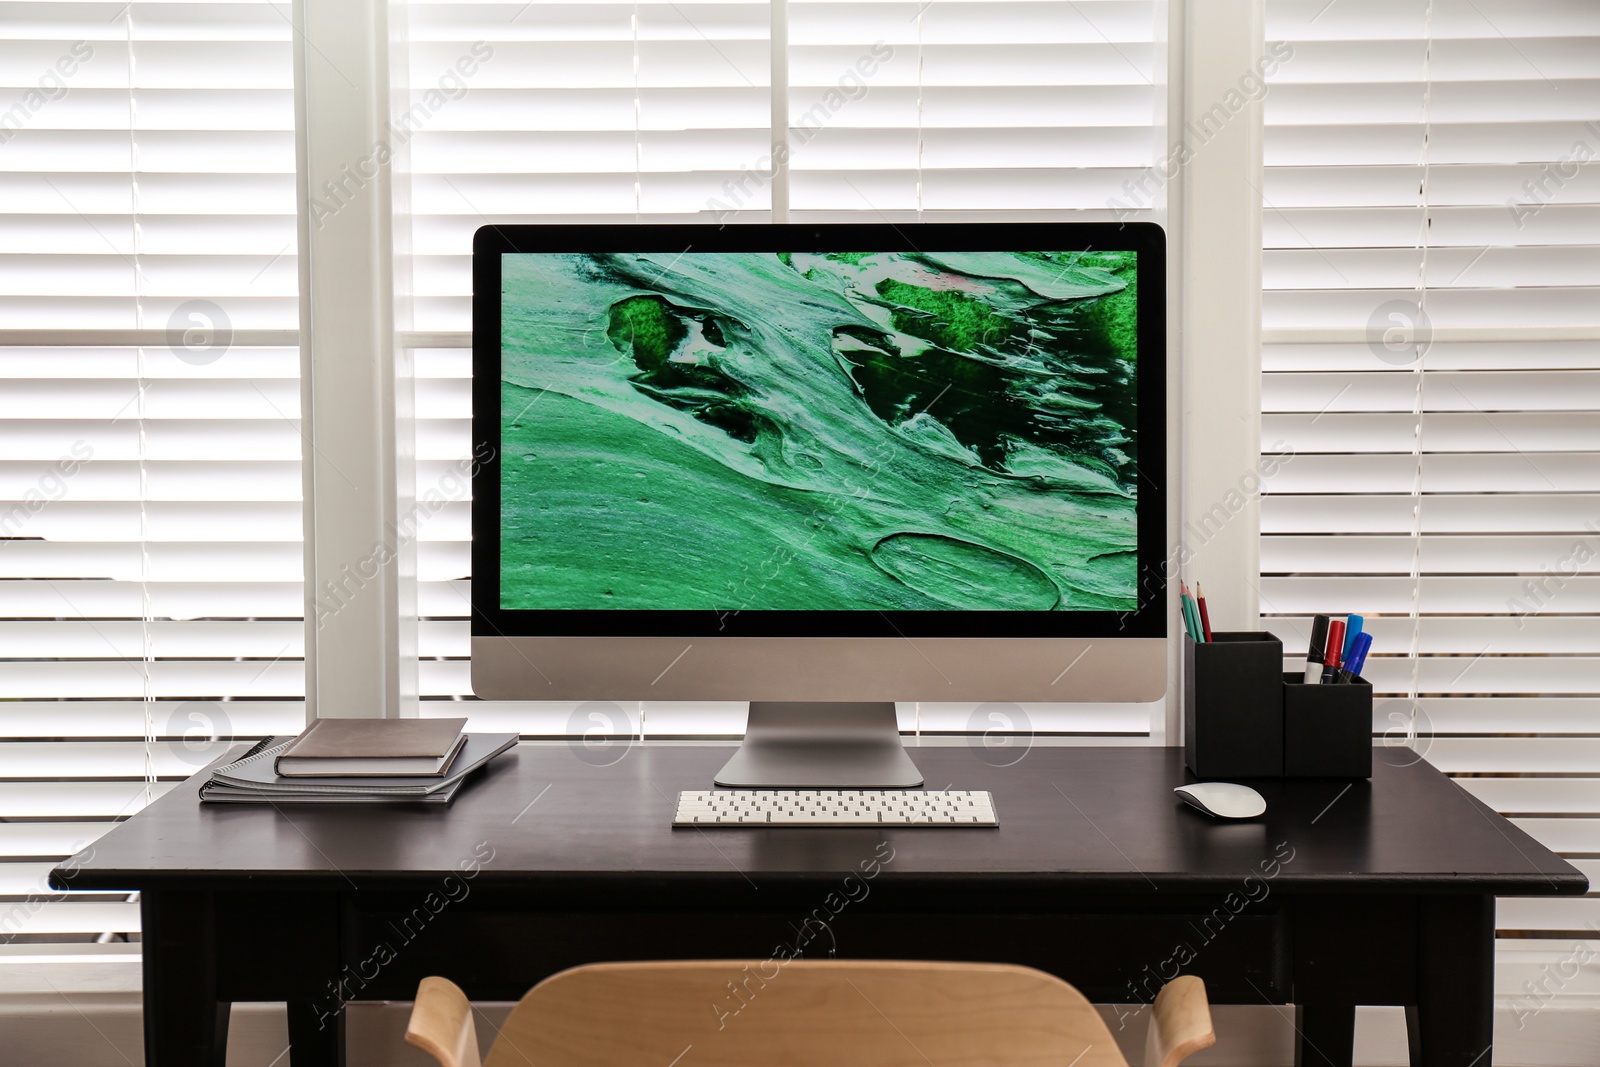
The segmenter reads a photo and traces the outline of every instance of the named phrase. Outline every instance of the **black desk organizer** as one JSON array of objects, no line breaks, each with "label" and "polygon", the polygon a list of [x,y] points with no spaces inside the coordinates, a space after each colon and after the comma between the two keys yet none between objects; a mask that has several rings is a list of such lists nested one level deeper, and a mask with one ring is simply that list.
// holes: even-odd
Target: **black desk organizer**
[{"label": "black desk organizer", "polygon": [[1184,634],[1182,674],[1186,764],[1200,778],[1307,777],[1367,778],[1371,776],[1372,686],[1359,676],[1346,685],[1304,685],[1303,676],[1282,671],[1283,656],[1281,640],[1269,632],[1214,632],[1212,642],[1198,643]]}]

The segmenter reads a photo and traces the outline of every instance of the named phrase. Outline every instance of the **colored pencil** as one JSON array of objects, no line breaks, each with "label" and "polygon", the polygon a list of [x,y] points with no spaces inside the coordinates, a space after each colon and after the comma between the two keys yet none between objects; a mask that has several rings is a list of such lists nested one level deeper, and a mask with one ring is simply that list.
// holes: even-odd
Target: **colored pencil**
[{"label": "colored pencil", "polygon": [[1203,631],[1200,625],[1198,615],[1185,583],[1180,582],[1180,604],[1187,632],[1194,641],[1203,643],[1204,639]]}]

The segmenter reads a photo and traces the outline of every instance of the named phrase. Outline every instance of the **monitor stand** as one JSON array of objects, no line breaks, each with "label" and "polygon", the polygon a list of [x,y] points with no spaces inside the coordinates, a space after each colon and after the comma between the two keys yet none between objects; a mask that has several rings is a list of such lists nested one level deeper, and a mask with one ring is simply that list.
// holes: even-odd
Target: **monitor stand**
[{"label": "monitor stand", "polygon": [[906,753],[900,738],[893,702],[751,702],[743,743],[714,779],[717,786],[736,788],[797,788],[902,789],[922,786],[924,777]]}]

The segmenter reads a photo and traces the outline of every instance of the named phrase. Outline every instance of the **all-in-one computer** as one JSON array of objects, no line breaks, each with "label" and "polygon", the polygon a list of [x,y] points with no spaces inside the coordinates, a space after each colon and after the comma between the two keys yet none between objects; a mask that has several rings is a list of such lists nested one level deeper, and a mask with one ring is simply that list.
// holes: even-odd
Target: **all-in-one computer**
[{"label": "all-in-one computer", "polygon": [[1156,700],[1165,689],[1165,262],[1163,233],[1153,224],[484,226],[474,249],[474,440],[484,461],[473,481],[473,686],[481,698],[751,701],[746,739],[716,780],[722,787],[904,789],[922,784],[898,737],[893,701]]}]

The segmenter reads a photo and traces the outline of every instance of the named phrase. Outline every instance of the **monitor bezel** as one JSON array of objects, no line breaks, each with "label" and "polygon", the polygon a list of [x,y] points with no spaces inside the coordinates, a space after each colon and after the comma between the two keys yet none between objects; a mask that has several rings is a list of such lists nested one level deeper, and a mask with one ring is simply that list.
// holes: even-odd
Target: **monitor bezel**
[{"label": "monitor bezel", "polygon": [[[476,637],[1029,638],[1154,638],[1166,636],[1167,271],[1165,234],[1155,223],[960,223],[497,225],[482,226],[473,237],[473,302],[472,635]],[[1137,607],[1126,611],[931,610],[927,611],[731,609],[727,610],[509,609],[500,606],[501,306],[501,256],[510,253],[571,252],[823,252],[843,249],[891,252],[1042,250],[1069,252],[1098,250],[1135,251],[1138,283],[1136,401],[1140,413],[1136,539]]]}]

